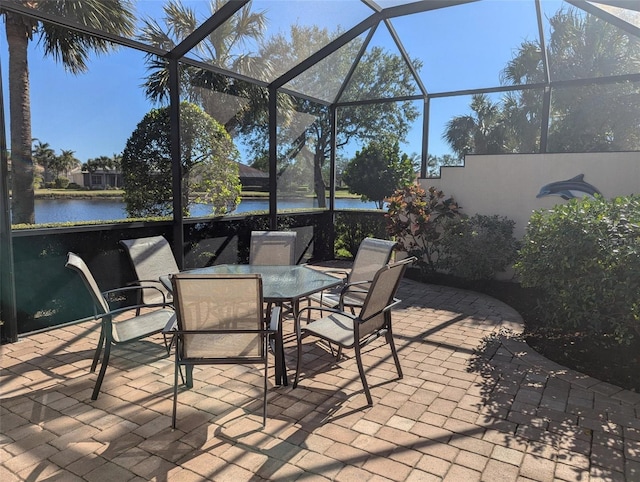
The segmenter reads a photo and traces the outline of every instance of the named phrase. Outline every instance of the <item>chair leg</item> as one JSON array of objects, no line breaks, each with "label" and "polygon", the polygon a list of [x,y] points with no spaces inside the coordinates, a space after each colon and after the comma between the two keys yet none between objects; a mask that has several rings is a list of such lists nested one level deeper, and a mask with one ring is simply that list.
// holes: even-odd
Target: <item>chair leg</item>
[{"label": "chair leg", "polygon": [[109,360],[110,356],[111,344],[111,340],[106,340],[104,351],[103,360],[101,366],[92,395],[91,400],[97,400],[103,380],[105,375]]},{"label": "chair leg", "polygon": [[104,345],[105,339],[104,330],[105,329],[101,328],[99,339],[94,355],[92,364],[90,370],[92,374],[95,370],[97,366],[98,360],[99,362],[101,352]]},{"label": "chair leg", "polygon": [[[265,351],[264,375],[263,398],[263,427],[267,426],[266,425],[267,402],[268,372],[268,353],[269,352]],[[266,346],[265,349],[266,351]]]},{"label": "chair leg", "polygon": [[361,351],[360,347],[357,342],[354,347],[355,349],[355,353],[358,369],[363,386],[366,398],[369,406],[373,406],[373,403],[369,388],[366,379],[364,369],[362,364],[361,355]]},{"label": "chair leg", "polygon": [[393,338],[392,329],[391,331],[391,326],[389,323],[388,329],[386,335],[386,340],[390,347],[397,371],[399,380],[403,378],[403,373],[400,364],[399,359]]},{"label": "chair leg", "polygon": [[[340,345],[337,349],[335,357],[337,363],[339,361],[342,355],[342,348]],[[332,353],[333,355],[333,348],[331,344],[329,344],[331,348]]]},{"label": "chair leg", "polygon": [[300,371],[302,354],[302,338],[300,334],[298,332],[297,341],[297,354],[296,371],[295,378],[293,384],[293,388],[296,388],[298,383]]},{"label": "chair leg", "polygon": [[176,430],[177,408],[178,381],[179,365],[176,360],[174,371],[174,386],[172,420],[172,428]]},{"label": "chair leg", "polygon": [[190,364],[189,364],[185,366],[186,378],[185,384],[187,388],[193,388],[193,373],[194,365]]},{"label": "chair leg", "polygon": [[167,341],[167,334],[163,333],[164,344],[167,351],[167,355],[170,356],[170,352],[171,348],[175,342],[176,337],[175,333],[170,335],[171,337],[169,343]]}]

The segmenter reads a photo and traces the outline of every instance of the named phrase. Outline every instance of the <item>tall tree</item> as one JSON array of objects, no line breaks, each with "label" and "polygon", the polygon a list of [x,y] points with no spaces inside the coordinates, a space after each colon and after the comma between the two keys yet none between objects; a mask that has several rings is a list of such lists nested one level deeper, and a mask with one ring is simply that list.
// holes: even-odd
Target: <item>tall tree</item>
[{"label": "tall tree", "polygon": [[[640,88],[637,83],[623,82],[614,84],[602,84],[586,83],[582,85],[556,87],[552,90],[547,151],[552,152],[576,152],[630,150],[640,150],[640,102]],[[576,80],[621,75],[640,72],[640,40],[602,19],[570,8],[560,10],[549,19],[551,29],[547,49],[551,80]],[[539,150],[543,93],[540,89],[528,89],[506,94],[500,103],[492,104],[492,112],[478,104],[475,95],[470,108],[478,115],[456,116],[448,122],[443,136],[457,155],[462,156],[466,153],[535,152]],[[545,78],[540,41],[527,41],[522,43],[514,56],[501,72],[501,82],[511,85],[522,85],[543,82]],[[480,124],[481,112],[492,115],[483,116],[484,126]]]},{"label": "tall tree", "polygon": [[[320,208],[326,206],[325,194],[327,182],[323,175],[332,148],[331,125],[328,107],[301,97],[281,95],[290,100],[290,111],[281,108],[278,127],[279,169],[296,162],[297,156],[302,153],[302,159],[312,159],[314,191]],[[412,102],[389,102],[339,108],[337,119],[337,148],[342,147],[354,140],[366,142],[392,132],[400,142],[405,139],[412,122],[417,118],[418,112]],[[391,98],[415,93],[411,73],[401,57],[390,53],[379,47],[374,47],[363,55],[343,93],[343,99],[360,99],[363,93],[372,93],[377,98]],[[328,94],[329,99],[336,94],[344,82],[361,47],[361,42],[354,40],[286,85],[292,90],[309,94]],[[336,36],[324,28],[294,25],[288,35],[281,34],[270,37],[261,50],[261,56],[268,59],[275,65],[292,66],[304,60]],[[262,128],[250,124],[244,132],[246,144],[252,147],[255,158],[264,158],[268,135],[265,122]],[[419,68],[419,61],[413,63]]]},{"label": "tall tree", "polygon": [[93,173],[100,169],[118,169],[121,167],[122,155],[120,154],[114,154],[110,157],[106,156],[100,156],[96,158],[92,158],[87,160],[87,162],[82,164],[82,170]]},{"label": "tall tree", "polygon": [[461,159],[468,153],[487,154],[493,154],[505,152],[505,138],[506,130],[504,126],[504,118],[499,104],[492,102],[485,94],[473,94],[470,106],[473,114],[456,116],[447,122],[443,137],[449,144],[457,156]]},{"label": "tall tree", "polygon": [[50,169],[51,165],[55,158],[55,151],[51,148],[49,143],[44,143],[37,139],[33,140],[38,143],[34,147],[32,153],[33,160],[38,164],[44,169],[44,182],[50,181],[49,177]]},{"label": "tall tree", "polygon": [[360,151],[356,152],[354,159],[347,165],[343,173],[343,179],[349,188],[349,192],[360,194],[363,201],[374,201],[378,209],[383,209],[385,198],[389,197],[397,190],[414,183],[416,178],[414,162],[406,153],[400,154],[399,143],[394,137],[384,137],[377,140],[372,141]]},{"label": "tall tree", "polygon": [[[236,160],[238,154],[229,135],[224,127],[195,104],[184,102],[180,105],[181,161],[183,194],[182,205],[185,214],[189,215],[189,206],[193,201],[191,194],[196,186],[201,186],[206,193],[205,198],[213,206],[215,214],[221,214],[234,209],[239,201],[240,184]],[[131,217],[164,216],[171,214],[173,197],[172,184],[172,164],[170,142],[171,125],[168,106],[148,112],[128,139],[122,157],[126,210]]]},{"label": "tall tree", "polygon": [[[45,55],[49,55],[62,63],[66,70],[74,74],[78,74],[87,70],[87,63],[92,52],[103,53],[114,47],[111,43],[79,32],[73,31],[0,9],[0,13],[4,16],[9,54],[9,95],[11,135],[10,144],[12,163],[12,219],[14,223],[24,223],[31,224],[35,223],[34,202],[34,163],[31,151],[32,138],[31,125],[29,72],[27,51],[29,42],[37,37],[44,50]],[[63,17],[68,20],[113,34],[131,36],[134,29],[134,17],[130,3],[126,0],[14,0],[28,8]]]},{"label": "tall tree", "polygon": [[[266,92],[262,88],[196,67],[180,63],[179,70],[181,93],[185,100],[202,106],[205,111],[224,126],[229,133],[233,134],[244,116],[251,116],[252,111],[266,109]],[[243,52],[237,48],[248,43],[261,41],[267,19],[263,12],[253,12],[249,3],[235,15],[211,33],[190,52],[189,56],[203,62],[238,73],[262,79],[270,72],[269,65],[260,58]],[[139,37],[141,41],[164,49],[171,50],[196,30],[200,23],[193,8],[183,5],[180,0],[169,0],[163,8],[164,16],[161,23],[154,19],[146,19]],[[148,73],[144,86],[148,98],[161,104],[168,102],[169,90],[169,64],[167,60],[151,54],[146,57]],[[210,4],[212,15],[228,0],[212,0]]]},{"label": "tall tree", "polygon": [[80,161],[75,157],[75,151],[71,150],[65,150],[61,150],[61,155],[55,157],[54,161],[51,165],[51,170],[55,173],[55,177],[58,178],[62,172],[63,173],[68,174],[68,171],[80,165]]}]

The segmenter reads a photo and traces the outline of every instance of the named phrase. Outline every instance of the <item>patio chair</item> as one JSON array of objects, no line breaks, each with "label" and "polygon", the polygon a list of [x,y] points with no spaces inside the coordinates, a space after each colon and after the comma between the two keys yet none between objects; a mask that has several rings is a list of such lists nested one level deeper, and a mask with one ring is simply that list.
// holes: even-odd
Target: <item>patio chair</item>
[{"label": "patio chair", "polygon": [[365,238],[360,244],[350,271],[340,270],[328,270],[330,274],[337,274],[344,277],[344,284],[330,291],[321,292],[310,296],[308,302],[315,301],[325,306],[342,309],[348,306],[354,314],[356,308],[362,306],[375,273],[390,261],[393,249],[396,244],[395,241],[372,238]]},{"label": "patio chair", "polygon": [[292,231],[251,231],[250,254],[249,264],[254,265],[296,265],[295,251],[296,243],[296,232]]},{"label": "patio chair", "polygon": [[158,303],[161,298],[170,301],[172,295],[160,281],[159,277],[180,272],[170,246],[166,239],[162,236],[154,236],[141,238],[120,240],[120,243],[124,248],[130,260],[136,275],[137,279],[134,283],[139,286],[154,286],[159,290],[141,290],[140,304],[151,304]]},{"label": "patio chair", "polygon": [[190,388],[193,384],[193,366],[198,365],[243,364],[263,364],[264,370],[263,405],[263,427],[266,422],[267,374],[268,344],[271,336],[278,336],[280,310],[277,306],[271,313],[271,320],[269,328],[265,328],[263,320],[263,307],[262,280],[260,274],[204,274],[182,273],[171,276],[176,314],[176,329],[168,332],[177,337],[175,356],[174,391],[172,427],[176,429],[178,382],[180,367],[186,366],[186,386]]},{"label": "patio chair", "polygon": [[[252,231],[250,242],[250,254],[249,265],[296,265],[296,260],[295,255],[296,239],[297,233],[293,231]],[[286,313],[294,312],[294,307],[286,305]],[[270,302],[267,306],[267,314],[271,311],[272,306]]]},{"label": "patio chair", "polygon": [[[92,400],[97,400],[102,382],[104,378],[110,357],[111,345],[127,343],[139,340],[155,334],[161,333],[174,314],[173,309],[165,307],[166,302],[162,301],[155,305],[143,305],[148,309],[153,309],[140,314],[140,305],[131,305],[116,309],[111,309],[108,300],[110,296],[126,293],[131,290],[141,290],[138,286],[125,287],[101,292],[93,276],[84,261],[76,254],[69,252],[65,266],[75,271],[81,278],[89,292],[94,305],[94,319],[101,319],[101,329],[99,338],[90,371],[94,373],[103,350],[102,362],[92,395]],[[170,347],[165,334],[165,345],[168,355]],[[147,286],[141,289],[147,289],[159,291],[156,287]],[[123,316],[127,312],[132,312],[132,316],[128,317]]]},{"label": "patio chair", "polygon": [[401,301],[394,298],[407,265],[416,260],[412,257],[383,267],[375,273],[363,304],[358,315],[338,309],[319,306],[309,306],[302,309],[298,317],[303,316],[305,310],[317,310],[322,312],[322,317],[300,328],[298,332],[297,361],[296,372],[293,388],[297,387],[301,369],[302,351],[302,340],[307,337],[313,336],[337,346],[340,350],[354,348],[358,369],[368,404],[373,405],[372,399],[365,375],[361,354],[362,347],[384,335],[390,347],[399,379],[403,376],[392,334],[392,328],[391,309]]}]

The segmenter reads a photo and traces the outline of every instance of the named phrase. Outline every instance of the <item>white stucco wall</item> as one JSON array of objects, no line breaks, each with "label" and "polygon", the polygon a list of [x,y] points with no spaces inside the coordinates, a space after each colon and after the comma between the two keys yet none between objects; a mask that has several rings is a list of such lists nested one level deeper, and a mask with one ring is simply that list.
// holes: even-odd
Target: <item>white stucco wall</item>
[{"label": "white stucco wall", "polygon": [[502,215],[516,222],[514,234],[517,238],[523,237],[530,215],[534,210],[548,209],[559,203],[567,202],[558,196],[536,197],[541,187],[552,182],[570,179],[584,173],[584,181],[594,186],[607,198],[640,193],[640,151],[619,153],[548,154],[482,155],[467,155],[464,167],[442,167],[440,179],[421,179],[421,185],[426,189],[432,185],[443,191],[446,197],[453,196],[466,214]]}]

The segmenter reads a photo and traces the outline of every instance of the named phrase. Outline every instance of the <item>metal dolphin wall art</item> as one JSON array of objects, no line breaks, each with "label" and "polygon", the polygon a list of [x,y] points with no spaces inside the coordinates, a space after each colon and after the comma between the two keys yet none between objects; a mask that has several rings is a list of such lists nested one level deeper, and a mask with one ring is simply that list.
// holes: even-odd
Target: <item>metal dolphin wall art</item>
[{"label": "metal dolphin wall art", "polygon": [[566,200],[574,198],[580,198],[585,196],[594,197],[594,194],[601,194],[599,190],[592,185],[584,181],[584,174],[580,174],[567,180],[552,182],[543,186],[542,187],[536,197],[537,198],[556,195]]}]

